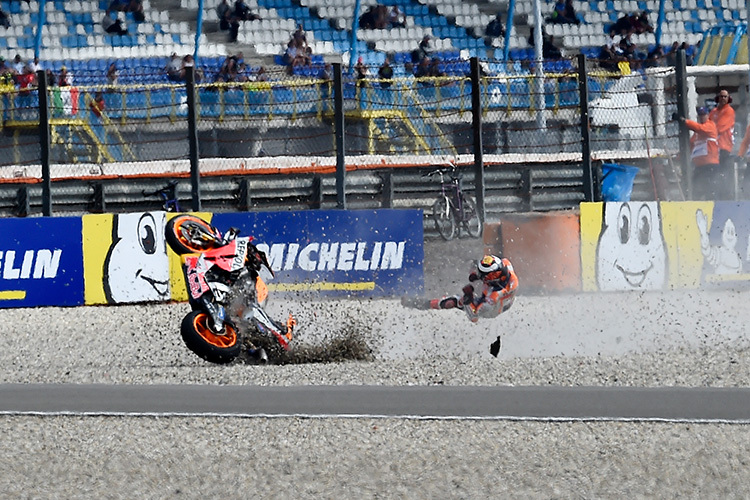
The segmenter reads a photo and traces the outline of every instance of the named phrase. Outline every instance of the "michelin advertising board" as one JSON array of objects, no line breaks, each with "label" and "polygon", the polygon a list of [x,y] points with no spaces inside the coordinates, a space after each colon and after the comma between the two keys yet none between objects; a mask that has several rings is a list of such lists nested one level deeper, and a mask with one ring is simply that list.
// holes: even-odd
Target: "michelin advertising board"
[{"label": "michelin advertising board", "polygon": [[84,288],[83,277],[83,259],[81,245],[81,218],[62,217],[58,218],[0,219],[0,230],[4,236],[0,248],[0,307],[70,306],[83,305]]},{"label": "michelin advertising board", "polygon": [[[155,211],[140,213],[116,214],[93,214],[75,218],[1,219],[0,228],[7,236],[0,252],[0,307],[64,306],[158,302],[187,299],[180,258],[167,248],[164,233],[166,221],[175,214]],[[253,236],[255,245],[267,253],[276,278],[269,287],[281,293],[307,291],[325,295],[392,296],[423,288],[423,251],[422,212],[418,210],[312,211],[302,212],[237,213],[225,214],[197,213],[223,231],[236,226],[245,235]]]},{"label": "michelin advertising board", "polygon": [[581,203],[581,237],[582,287],[583,291],[642,290],[713,288],[742,288],[750,286],[750,202],[627,202],[623,203]]}]

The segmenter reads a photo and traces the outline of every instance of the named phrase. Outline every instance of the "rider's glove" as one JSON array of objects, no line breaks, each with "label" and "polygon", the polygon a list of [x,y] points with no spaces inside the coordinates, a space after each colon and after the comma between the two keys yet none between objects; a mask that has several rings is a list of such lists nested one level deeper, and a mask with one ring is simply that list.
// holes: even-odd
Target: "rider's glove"
[{"label": "rider's glove", "polygon": [[477,281],[479,278],[478,274],[475,272],[471,272],[469,276],[469,281]]}]

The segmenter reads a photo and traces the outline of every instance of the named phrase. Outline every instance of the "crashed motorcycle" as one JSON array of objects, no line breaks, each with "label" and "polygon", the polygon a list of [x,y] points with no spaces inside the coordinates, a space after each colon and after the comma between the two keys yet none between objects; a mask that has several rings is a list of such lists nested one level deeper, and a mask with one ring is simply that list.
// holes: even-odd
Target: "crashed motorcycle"
[{"label": "crashed motorcycle", "polygon": [[181,214],[169,220],[166,226],[166,240],[173,251],[181,256],[191,312],[184,317],[181,326],[181,335],[187,347],[197,355],[207,361],[222,364],[232,362],[245,350],[252,362],[263,363],[274,360],[290,349],[296,320],[290,313],[285,323],[275,321],[264,310],[268,295],[267,282],[275,277],[265,254],[252,243],[253,237],[240,237],[238,229],[232,228],[224,234],[203,219],[189,214]]}]

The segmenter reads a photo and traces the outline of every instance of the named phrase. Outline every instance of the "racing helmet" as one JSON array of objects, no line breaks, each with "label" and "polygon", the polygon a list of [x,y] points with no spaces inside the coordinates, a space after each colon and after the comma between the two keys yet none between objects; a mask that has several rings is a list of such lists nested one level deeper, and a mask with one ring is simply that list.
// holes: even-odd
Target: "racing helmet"
[{"label": "racing helmet", "polygon": [[477,265],[480,276],[485,283],[493,282],[497,282],[504,285],[510,277],[510,272],[507,266],[503,262],[501,258],[493,255],[488,254],[481,259]]}]

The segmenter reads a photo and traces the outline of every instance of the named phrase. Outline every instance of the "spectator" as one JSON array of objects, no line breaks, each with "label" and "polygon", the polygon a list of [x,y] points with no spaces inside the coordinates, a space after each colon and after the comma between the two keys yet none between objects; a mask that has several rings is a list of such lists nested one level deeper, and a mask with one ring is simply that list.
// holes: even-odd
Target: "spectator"
[{"label": "spectator", "polygon": [[647,12],[643,10],[637,17],[631,18],[632,32],[637,34],[650,33],[654,32],[654,28],[650,25]]},{"label": "spectator", "polygon": [[142,0],[130,0],[127,10],[133,14],[133,19],[137,22],[141,22],[145,21],[145,15]]},{"label": "spectator", "polygon": [[445,77],[446,73],[440,68],[440,60],[436,57],[430,59],[428,70],[428,75],[431,77]]},{"label": "spectator", "polygon": [[288,43],[285,53],[282,58],[284,63],[289,66],[289,74],[293,73],[295,67],[303,66],[307,65],[307,66],[311,65],[311,58],[305,48],[300,46],[298,40],[292,37]]},{"label": "spectator", "polygon": [[689,66],[693,64],[693,58],[695,51],[694,52],[694,47],[689,44],[686,42],[682,42],[682,43],[679,48],[684,50],[686,55],[686,65]]},{"label": "spectator", "polygon": [[387,29],[390,25],[390,13],[387,7],[382,5],[375,5],[368,8],[366,12],[360,16],[359,23],[359,27],[362,29]]},{"label": "spectator", "polygon": [[332,107],[330,100],[333,80],[332,65],[329,63],[325,63],[320,69],[317,75],[317,78],[320,82],[319,86],[322,105],[322,111],[331,111]]},{"label": "spectator", "polygon": [[15,75],[19,75],[23,73],[24,67],[25,66],[20,55],[21,54],[16,54],[13,60],[11,67]]},{"label": "spectator", "polygon": [[51,69],[47,69],[46,72],[46,80],[49,86],[56,86],[57,84],[57,78],[53,71]]},{"label": "spectator", "polygon": [[169,80],[173,82],[179,82],[183,81],[181,74],[182,66],[182,62],[175,52],[173,52],[165,68],[166,73]]},{"label": "spectator", "polygon": [[60,72],[57,76],[57,84],[61,87],[68,86],[72,85],[73,79],[72,75],[67,70],[66,66],[61,66]]},{"label": "spectator", "polygon": [[719,153],[719,162],[722,169],[729,169],[732,161],[731,157],[734,143],[735,112],[731,105],[732,99],[727,89],[721,89],[715,98],[717,105],[709,114],[709,119],[716,124]]},{"label": "spectator", "polygon": [[397,5],[394,5],[390,11],[388,19],[390,28],[402,28],[406,27],[406,17],[403,11],[401,11]]},{"label": "spectator", "polygon": [[485,36],[491,39],[494,39],[505,35],[505,29],[502,20],[502,13],[497,13],[496,17],[491,21],[487,24],[485,31]]},{"label": "spectator", "polygon": [[723,199],[719,195],[719,191],[723,182],[722,175],[719,164],[719,157],[717,141],[718,134],[716,126],[708,117],[708,110],[704,107],[699,107],[697,111],[698,118],[697,122],[680,117],[682,122],[693,132],[690,139],[691,155],[693,166],[693,197],[697,200],[712,200]]},{"label": "spectator", "polygon": [[615,53],[618,42],[616,39],[617,34],[616,31],[611,29],[609,32],[608,37],[605,43],[608,48],[614,53]]},{"label": "spectator", "polygon": [[31,66],[27,64],[23,68],[22,73],[17,76],[16,81],[19,88],[19,95],[28,95],[30,88],[37,86],[37,81],[36,74],[32,71]]},{"label": "spectator", "polygon": [[572,24],[580,24],[580,21],[573,5],[573,0],[565,0],[565,6],[564,13],[566,18],[572,20]]},{"label": "spectator", "polygon": [[216,13],[219,20],[219,25],[220,29],[225,31],[230,29],[231,20],[233,17],[232,13],[233,13],[232,9],[227,0],[222,0],[216,8]]},{"label": "spectator", "polygon": [[215,82],[225,82],[230,83],[239,81],[239,71],[236,56],[227,56],[220,69],[216,77]]},{"label": "spectator", "polygon": [[572,0],[556,0],[552,13],[546,20],[551,23],[558,24],[579,24],[580,22],[576,16],[575,11],[572,4]]},{"label": "spectator", "polygon": [[92,113],[97,117],[101,118],[103,110],[105,109],[105,102],[103,94],[101,91],[97,91],[94,98],[89,102],[89,107]]},{"label": "spectator", "polygon": [[360,56],[354,68],[355,70],[355,74],[357,81],[357,86],[362,88],[365,84],[365,81],[368,77],[368,69],[367,65],[363,62],[363,58]]},{"label": "spectator", "polygon": [[416,50],[412,55],[412,62],[419,63],[423,60],[430,57],[434,50],[434,48],[432,44],[430,35],[424,35]]},{"label": "spectator", "polygon": [[105,32],[111,34],[121,35],[125,35],[129,32],[122,24],[116,12],[112,12],[109,10],[107,10],[101,22],[102,27]]},{"label": "spectator", "polygon": [[34,57],[33,60],[29,61],[28,65],[29,65],[32,71],[32,72],[36,73],[41,70],[42,70],[42,65],[41,67],[40,61],[38,57]]},{"label": "spectator", "polygon": [[195,61],[193,55],[187,54],[182,59],[181,66],[179,75],[180,81],[185,81],[188,70],[191,67],[195,68],[194,73],[194,82],[199,83],[202,79],[202,73],[199,69],[195,67]]},{"label": "spectator", "polygon": [[238,20],[245,21],[260,20],[261,18],[258,14],[254,13],[245,2],[245,0],[236,0],[234,6],[234,15]]},{"label": "spectator", "polygon": [[619,63],[626,60],[625,58],[616,52],[612,46],[606,44],[601,47],[599,58],[599,64],[603,69],[614,72],[619,71]]},{"label": "spectator", "polygon": [[108,6],[107,11],[127,12],[129,7],[130,1],[128,0],[112,0]]},{"label": "spectator", "polygon": [[237,41],[240,24],[239,25],[239,20],[235,14],[235,10],[229,5],[228,0],[222,0],[222,1],[217,8],[216,12],[219,19],[219,26],[221,30],[229,31],[229,42],[233,43]]},{"label": "spectator", "polygon": [[410,62],[404,62],[404,70],[406,81],[407,79],[406,85],[408,89],[412,87],[415,76],[413,64]]},{"label": "spectator", "polygon": [[[562,52],[558,47],[554,45],[554,37],[543,33],[542,54],[543,59],[562,59]],[[535,47],[534,32],[532,31],[528,39],[529,46]]]},{"label": "spectator", "polygon": [[430,57],[426,57],[420,60],[414,73],[415,77],[421,85],[426,86],[430,86],[431,82],[426,81],[425,78],[430,76],[429,71]]},{"label": "spectator", "polygon": [[635,16],[626,14],[617,19],[617,21],[610,27],[610,31],[614,31],[622,36],[625,36],[631,34],[633,30],[633,21],[635,20]]},{"label": "spectator", "polygon": [[11,27],[10,26],[10,19],[7,13],[2,10],[2,8],[0,8],[0,26],[7,28]]},{"label": "spectator", "polygon": [[359,29],[375,29],[376,15],[375,6],[370,6],[365,13],[361,14],[359,20]]},{"label": "spectator", "polygon": [[392,83],[392,79],[394,74],[394,71],[391,65],[388,57],[386,57],[383,63],[380,67],[378,71],[378,78],[381,80],[380,85],[381,88],[387,88],[391,87]]},{"label": "spectator", "polygon": [[[109,65],[106,76],[108,85],[118,85],[118,71],[116,63],[114,61]],[[112,89],[109,90],[112,91]]]},{"label": "spectator", "polygon": [[2,90],[11,91],[15,88],[15,84],[14,80],[13,75],[9,67],[6,65],[4,57],[0,56],[0,89]]},{"label": "spectator", "polygon": [[645,67],[656,67],[664,65],[664,58],[665,54],[661,45],[656,45],[647,55],[645,63]]},{"label": "spectator", "polygon": [[292,38],[296,43],[298,48],[304,50],[308,47],[306,33],[302,25],[303,24],[298,24],[296,30],[292,34]]},{"label": "spectator", "polygon": [[265,68],[261,65],[255,72],[253,78],[254,81],[259,82],[265,82],[269,80],[269,78]]}]

